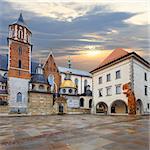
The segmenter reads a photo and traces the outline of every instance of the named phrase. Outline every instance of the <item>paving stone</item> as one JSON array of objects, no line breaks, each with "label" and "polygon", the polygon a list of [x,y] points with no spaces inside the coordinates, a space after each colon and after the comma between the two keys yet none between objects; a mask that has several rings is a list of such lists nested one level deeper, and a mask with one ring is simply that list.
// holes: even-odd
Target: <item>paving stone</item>
[{"label": "paving stone", "polygon": [[149,150],[149,131],[148,129],[149,117],[144,116],[140,117],[120,116],[108,116],[86,115],[66,115],[62,116],[43,116],[21,117],[0,117],[0,150]]}]

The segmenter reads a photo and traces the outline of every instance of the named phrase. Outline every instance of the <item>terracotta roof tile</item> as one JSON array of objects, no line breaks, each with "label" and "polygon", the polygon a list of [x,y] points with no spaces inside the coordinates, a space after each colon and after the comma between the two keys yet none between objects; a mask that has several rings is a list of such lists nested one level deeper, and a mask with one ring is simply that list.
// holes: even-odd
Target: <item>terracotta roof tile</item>
[{"label": "terracotta roof tile", "polygon": [[104,61],[102,61],[102,62],[98,67],[104,66],[105,65],[109,63],[122,57],[130,53],[128,53],[128,52],[121,48],[118,48],[114,50],[109,56],[104,59]]}]

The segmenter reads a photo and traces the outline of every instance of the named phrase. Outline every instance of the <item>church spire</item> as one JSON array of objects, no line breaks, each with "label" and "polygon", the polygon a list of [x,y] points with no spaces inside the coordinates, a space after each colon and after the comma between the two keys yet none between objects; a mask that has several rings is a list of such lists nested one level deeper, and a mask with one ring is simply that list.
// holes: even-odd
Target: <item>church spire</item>
[{"label": "church spire", "polygon": [[17,22],[21,22],[24,23],[24,20],[21,12],[20,15],[17,21]]},{"label": "church spire", "polygon": [[72,66],[71,59],[69,55],[67,63],[68,64],[68,68],[71,68]]}]

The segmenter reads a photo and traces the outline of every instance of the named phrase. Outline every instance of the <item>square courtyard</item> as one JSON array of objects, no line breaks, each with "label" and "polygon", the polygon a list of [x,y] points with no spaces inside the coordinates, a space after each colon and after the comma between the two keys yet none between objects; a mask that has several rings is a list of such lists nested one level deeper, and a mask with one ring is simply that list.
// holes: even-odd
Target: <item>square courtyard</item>
[{"label": "square courtyard", "polygon": [[0,117],[0,150],[149,150],[149,116],[112,116],[90,115],[53,115],[51,116],[36,116]]}]

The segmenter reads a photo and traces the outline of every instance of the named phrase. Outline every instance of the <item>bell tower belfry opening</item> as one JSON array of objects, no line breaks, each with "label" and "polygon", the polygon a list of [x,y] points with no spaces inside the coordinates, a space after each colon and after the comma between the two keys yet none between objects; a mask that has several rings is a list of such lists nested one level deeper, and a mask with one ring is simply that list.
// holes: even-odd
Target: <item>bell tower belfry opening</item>
[{"label": "bell tower belfry opening", "polygon": [[[28,97],[28,83],[30,79],[31,73],[31,53],[32,47],[30,39],[32,34],[25,22],[23,18],[22,13],[20,13],[20,15],[17,21],[12,24],[9,25],[9,32],[8,43],[9,49],[8,68],[8,81],[10,109],[10,112],[17,112],[21,113],[22,112],[26,112]],[[19,101],[18,100],[18,92],[21,96],[21,97]]]}]

